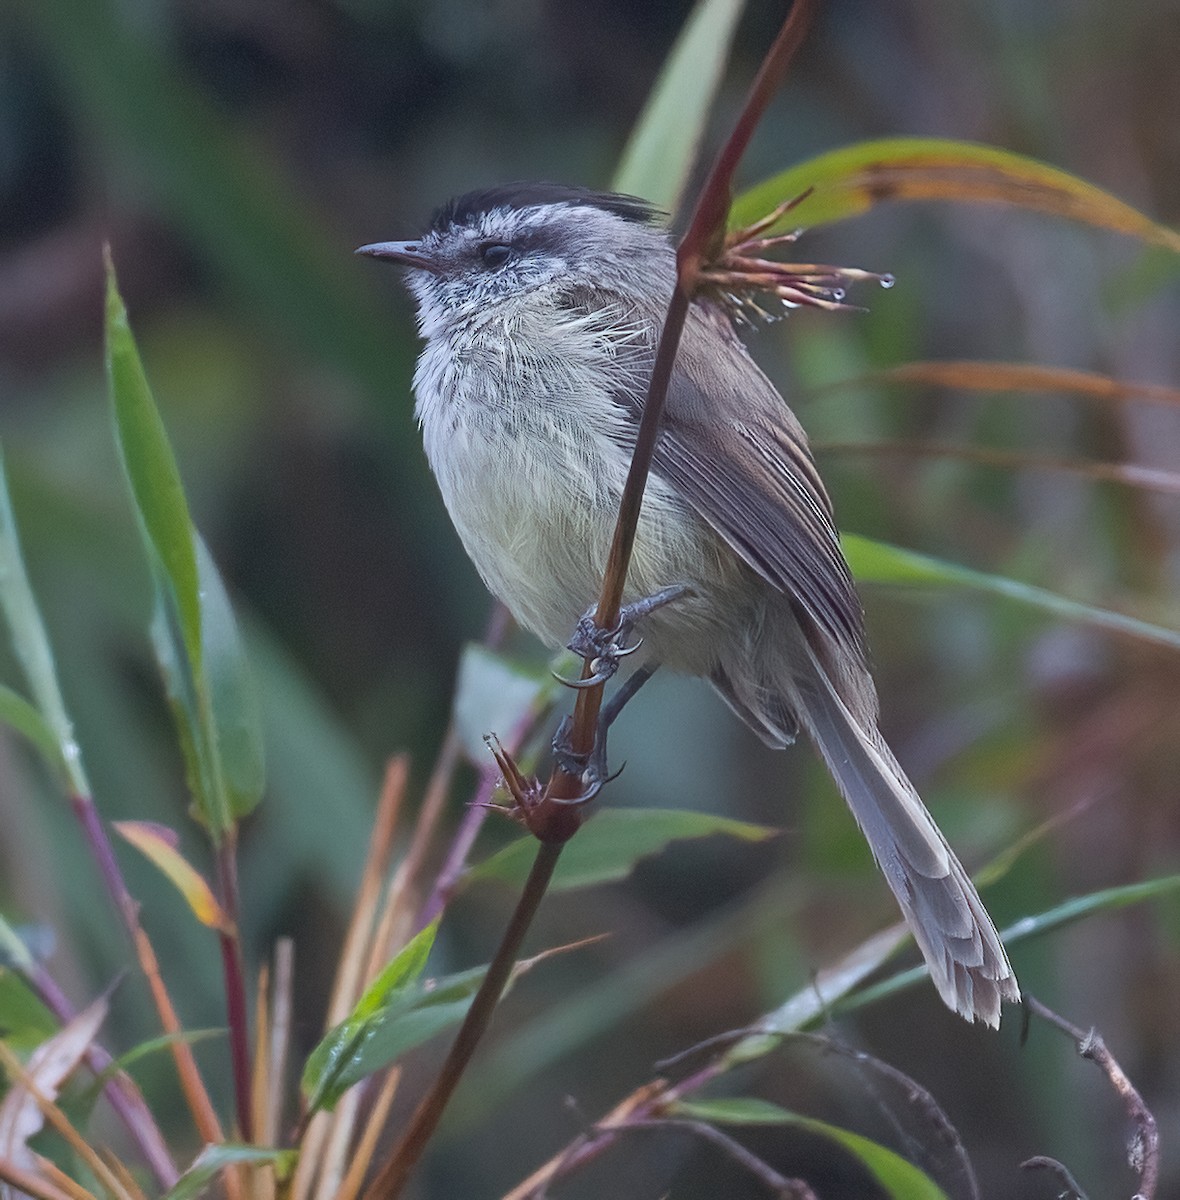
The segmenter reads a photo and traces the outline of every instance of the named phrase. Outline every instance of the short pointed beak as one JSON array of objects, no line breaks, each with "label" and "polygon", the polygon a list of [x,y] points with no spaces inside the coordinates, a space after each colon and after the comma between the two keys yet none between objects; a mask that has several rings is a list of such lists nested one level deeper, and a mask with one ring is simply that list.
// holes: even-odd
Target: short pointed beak
[{"label": "short pointed beak", "polygon": [[355,254],[391,261],[403,266],[438,273],[438,264],[423,248],[419,241],[404,241],[367,244],[357,249]]}]

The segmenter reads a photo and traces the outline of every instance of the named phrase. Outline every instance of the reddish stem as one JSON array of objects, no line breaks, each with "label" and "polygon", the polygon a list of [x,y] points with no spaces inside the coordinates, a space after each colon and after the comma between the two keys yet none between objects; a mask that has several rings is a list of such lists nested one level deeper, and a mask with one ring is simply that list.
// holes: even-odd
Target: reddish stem
[{"label": "reddish stem", "polygon": [[240,1135],[247,1144],[253,1141],[253,1125],[251,1095],[251,1063],[249,1043],[248,1013],[239,925],[239,901],[236,854],[236,834],[232,829],[224,837],[217,850],[217,870],[219,889],[219,900],[231,923],[231,930],[219,933],[222,961],[236,1110]]}]

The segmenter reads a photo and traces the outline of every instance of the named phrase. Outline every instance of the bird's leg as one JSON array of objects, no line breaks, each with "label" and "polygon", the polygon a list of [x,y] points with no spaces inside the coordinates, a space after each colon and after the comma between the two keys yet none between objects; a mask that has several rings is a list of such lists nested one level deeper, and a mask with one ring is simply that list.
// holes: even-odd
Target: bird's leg
[{"label": "bird's leg", "polygon": [[553,738],[553,749],[555,761],[561,770],[582,780],[585,790],[571,803],[584,803],[594,797],[604,784],[614,777],[608,774],[606,749],[608,730],[625,706],[658,669],[658,663],[648,663],[636,669],[601,708],[598,720],[594,745],[589,754],[575,752],[569,743],[573,720],[568,716],[563,718]]},{"label": "bird's leg", "polygon": [[627,640],[638,622],[660,608],[693,594],[693,590],[688,584],[676,584],[620,608],[618,624],[611,630],[604,630],[597,624],[596,609],[589,609],[578,622],[567,648],[590,662],[591,675],[577,681],[561,680],[569,686],[583,688],[601,684],[613,676],[618,668],[619,660],[639,649],[642,639],[631,645],[627,645]]}]

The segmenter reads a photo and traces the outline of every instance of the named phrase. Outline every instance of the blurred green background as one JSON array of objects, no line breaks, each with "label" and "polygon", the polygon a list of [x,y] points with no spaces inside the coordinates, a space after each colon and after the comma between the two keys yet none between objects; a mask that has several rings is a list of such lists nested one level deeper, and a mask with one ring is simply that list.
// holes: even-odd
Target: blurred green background
[{"label": "blurred green background", "polygon": [[[385,757],[404,748],[424,781],[447,719],[459,649],[485,627],[490,600],[456,542],[425,466],[412,416],[413,313],[394,273],[350,254],[359,243],[412,235],[449,194],[494,181],[538,178],[604,186],[690,4],[544,0],[8,0],[0,6],[0,427],[25,547],[101,812],[185,824],[183,774],[148,648],[149,585],[111,434],[101,357],[101,243],[109,238],[148,372],[177,452],[192,506],[245,621],[268,732],[269,797],[245,831],[242,870],[247,943],[256,964],[280,933],[296,936],[300,1043],[314,1043]],[[853,453],[846,445],[919,440],[1170,469],[1180,450],[1180,417],[1165,405],[831,384],[916,358],[983,358],[1083,368],[1138,382],[1180,385],[1177,265],[1123,238],[1008,209],[919,204],[881,210],[803,240],[800,257],[893,272],[897,287],[860,294],[865,314],[799,313],[757,337],[754,348],[810,429],[843,527],[1179,628],[1180,512],[1174,493],[1113,486],[1062,470],[1001,470],[948,457]],[[704,808],[785,828],[769,846],[688,843],[643,866],[629,884],[551,899],[534,945],[613,930],[609,942],[535,972],[505,1006],[483,1076],[475,1070],[421,1184],[429,1196],[496,1196],[652,1072],[655,1059],[754,1018],[894,915],[890,900],[833,788],[808,751],[768,753],[700,686],[665,678],[643,693],[611,741],[614,760],[630,764],[604,803]],[[1047,818],[1084,808],[1033,848],[987,898],[1000,925],[1074,894],[1175,871],[1180,843],[1180,657],[965,593],[865,589],[886,734],[967,863],[977,865]],[[1172,1],[1018,3],[1010,0],[831,0],[742,165],[747,185],[825,148],[900,133],[991,142],[1075,172],[1173,227],[1180,221],[1180,7]],[[835,1030],[919,1078],[962,1129],[988,1195],[1048,1196],[1054,1185],[1016,1170],[1033,1153],[1064,1158],[1097,1196],[1127,1191],[1119,1110],[1099,1074],[1040,1026],[1022,1049],[1015,1015],[998,1036],[967,1029],[923,987],[837,1023]],[[1013,956],[1024,985],[1083,1025],[1097,1024],[1162,1120],[1166,1147],[1180,1132],[1180,923],[1175,903],[1089,920]],[[0,911],[52,947],[51,969],[78,1003],[106,985],[130,962],[66,807],[18,744],[0,735]],[[130,850],[119,854],[189,1026],[221,1022],[216,943]],[[622,1196],[659,1195],[678,1170],[677,1195],[747,1195],[711,1162],[635,1142],[620,1150],[608,1184]],[[462,897],[443,932],[452,967],[486,960],[512,897],[485,887]],[[782,14],[764,1],[743,19],[710,137],[716,146]],[[124,1048],[154,1031],[142,984],[132,975],[119,990],[107,1041]],[[545,1051],[547,1036],[570,1044],[511,1092],[511,1067]],[[150,1092],[170,1096],[171,1068],[161,1057],[139,1071]],[[224,1048],[216,1041],[197,1050],[216,1078]],[[542,650],[522,635],[512,651],[540,666]],[[496,821],[484,831],[488,848],[512,835]],[[200,862],[202,840],[189,825],[183,845]],[[475,775],[456,787],[454,821]],[[0,679],[19,679],[5,647]]]}]

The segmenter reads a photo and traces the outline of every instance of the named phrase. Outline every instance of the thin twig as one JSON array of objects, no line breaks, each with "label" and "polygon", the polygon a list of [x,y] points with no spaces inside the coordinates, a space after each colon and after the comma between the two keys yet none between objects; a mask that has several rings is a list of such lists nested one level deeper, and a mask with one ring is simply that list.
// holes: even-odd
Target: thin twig
[{"label": "thin twig", "polygon": [[776,1196],[784,1200],[816,1200],[815,1193],[806,1182],[798,1179],[788,1179],[723,1131],[703,1121],[669,1118],[665,1119],[646,1119],[629,1122],[615,1127],[618,1132],[657,1130],[677,1130],[687,1132],[715,1146],[762,1183]]},{"label": "thin twig", "polygon": [[291,1036],[293,1001],[294,943],[290,937],[282,937],[275,944],[273,980],[271,991],[269,1064],[266,1107],[267,1121],[258,1131],[264,1145],[278,1146],[282,1125],[284,1086]]},{"label": "thin twig", "polygon": [[362,1134],[355,1148],[346,1174],[333,1200],[353,1200],[359,1193],[376,1149],[377,1143],[389,1114],[400,1080],[401,1068],[395,1065],[386,1075],[376,1099],[369,1114]]},{"label": "thin twig", "polygon": [[[503,1200],[527,1200],[542,1195],[549,1184],[567,1173],[567,1169],[574,1169],[584,1161],[583,1152],[609,1131],[625,1122],[663,1092],[666,1081],[656,1080],[645,1085],[627,1097],[610,1112],[595,1124],[593,1134],[583,1134],[500,1199]],[[589,1158],[598,1151],[592,1149]]]},{"label": "thin twig", "polygon": [[1095,1029],[1085,1030],[1075,1025],[1026,993],[1023,999],[1024,1006],[1034,1014],[1070,1036],[1076,1043],[1080,1056],[1094,1062],[1104,1073],[1122,1102],[1135,1131],[1128,1146],[1128,1163],[1138,1178],[1138,1191],[1132,1200],[1154,1200],[1160,1174],[1160,1141],[1156,1120],[1132,1083]]},{"label": "thin twig", "polygon": [[[600,629],[613,629],[617,623],[646,484],[654,454],[660,419],[684,325],[706,259],[721,250],[736,168],[766,108],[778,88],[811,23],[813,0],[795,0],[778,36],[760,67],[734,130],[724,144],[701,191],[686,232],[677,249],[677,280],[663,325],[613,537],[595,619]],[[595,740],[604,687],[600,685],[579,690],[573,718],[570,744],[575,754],[590,754]],[[583,784],[575,774],[556,770],[546,791],[546,798],[567,800],[578,797]],[[589,678],[593,672],[589,660],[584,665],[582,679]]]},{"label": "thin twig", "polygon": [[90,796],[76,793],[69,798],[113,903],[132,942],[140,968],[148,984],[164,1034],[170,1035],[170,1047],[188,1108],[201,1138],[208,1143],[223,1141],[221,1127],[197,1066],[191,1048],[181,1035],[183,1030],[160,972],[153,946],[138,920],[138,907],[125,883],[104,825]]},{"label": "thin twig", "polygon": [[525,936],[548,886],[562,849],[562,844],[541,842],[531,870],[501,942],[438,1076],[416,1111],[390,1158],[365,1193],[365,1200],[392,1200],[399,1195],[437,1127],[448,1102],[489,1023],[493,1012],[510,977]]},{"label": "thin twig", "polygon": [[[69,1193],[49,1183],[37,1175],[0,1156],[0,1181],[10,1184],[21,1192],[38,1200],[76,1200]],[[92,1194],[88,1193],[90,1200],[95,1200]]]},{"label": "thin twig", "polygon": [[[347,1017],[384,960],[376,948],[382,935],[375,930],[383,884],[392,859],[409,777],[410,762],[406,755],[396,755],[387,762],[367,858],[345,942],[328,1012],[327,1026],[334,1026]],[[420,819],[429,822],[430,792],[429,788]],[[388,911],[391,884],[385,904]],[[440,758],[447,757],[445,748]]]},{"label": "thin twig", "polygon": [[219,900],[231,923],[230,930],[219,932],[236,1109],[239,1132],[246,1143],[253,1142],[253,1127],[251,1097],[251,1061],[249,1041],[249,1024],[242,949],[239,931],[239,900],[236,851],[237,839],[235,826],[226,831],[217,847],[216,856]]},{"label": "thin twig", "polygon": [[1058,1160],[1045,1156],[1035,1156],[1019,1164],[1022,1170],[1043,1170],[1055,1176],[1065,1190],[1057,1195],[1057,1200],[1089,1200],[1067,1168]]},{"label": "thin twig", "polygon": [[[328,1029],[343,1021],[356,1004],[373,972],[375,925],[382,888],[394,851],[395,836],[402,807],[409,766],[405,758],[396,755],[387,765],[356,900],[338,963],[328,1006],[325,1024]],[[300,1157],[291,1189],[294,1200],[305,1200],[317,1186],[325,1146],[340,1118],[337,1111],[321,1110],[313,1114],[304,1112],[289,1139],[290,1144],[300,1146]]]}]

